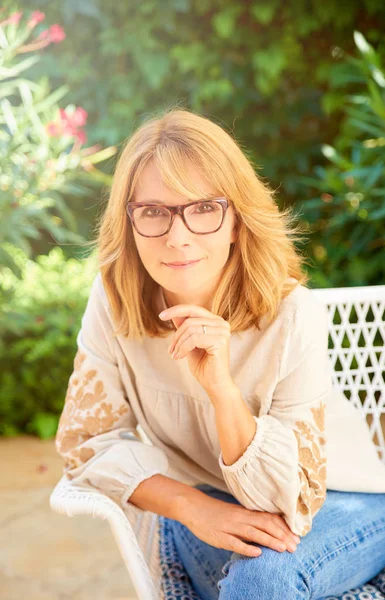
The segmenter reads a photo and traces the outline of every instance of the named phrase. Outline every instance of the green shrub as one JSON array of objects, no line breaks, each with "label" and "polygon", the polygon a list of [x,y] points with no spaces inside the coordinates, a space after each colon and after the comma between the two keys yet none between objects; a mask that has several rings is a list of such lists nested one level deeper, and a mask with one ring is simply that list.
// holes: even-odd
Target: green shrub
[{"label": "green shrub", "polygon": [[[179,0],[102,3],[98,0],[47,2],[40,4],[50,22],[60,22],[72,41],[49,49],[33,70],[39,76],[46,73],[59,85],[66,83],[70,86],[73,101],[86,109],[90,118],[89,143],[118,144],[149,114],[177,103],[215,119],[235,134],[274,187],[279,188],[281,200],[296,202],[299,197],[296,175],[307,173],[310,166],[320,160],[320,144],[332,142],[339,122],[338,110],[344,92],[337,86],[341,80],[341,48],[349,52],[354,48],[352,33],[358,27],[385,55],[385,38],[383,34],[385,7],[383,0],[353,0],[340,4],[332,0],[298,0],[287,2],[276,0],[255,0],[246,2],[237,0]],[[36,9],[36,0],[24,0],[18,5],[27,11]]]},{"label": "green shrub", "polygon": [[115,154],[117,148],[84,147],[87,138],[84,128],[88,114],[82,107],[69,104],[64,108],[60,108],[58,103],[69,91],[67,84],[51,92],[47,77],[41,77],[39,81],[32,81],[25,78],[25,73],[42,58],[37,52],[54,42],[61,42],[65,36],[63,29],[57,23],[36,36],[35,27],[44,17],[43,13],[36,10],[27,21],[23,19],[21,13],[14,13],[0,23],[0,265],[10,268],[17,276],[20,272],[7,247],[19,247],[29,256],[33,256],[33,245],[45,232],[55,244],[79,243],[85,240],[78,232],[77,220],[64,199],[65,193],[78,197],[88,195],[102,184],[110,184],[111,178],[95,168],[95,164]]},{"label": "green shrub", "polygon": [[92,282],[97,272],[95,252],[83,261],[72,259],[66,261],[61,248],[55,248],[46,256],[39,256],[35,263],[24,256],[22,252],[9,248],[23,275],[19,279],[7,268],[0,275],[0,287],[3,291],[3,304],[0,319],[0,360],[1,368],[0,391],[0,436],[14,436],[23,432],[37,435],[42,438],[48,438],[55,435],[60,414],[62,410],[69,377],[72,372],[76,346],[76,337],[81,325],[81,317],[85,309]]},{"label": "green shrub", "polygon": [[301,179],[303,186],[313,191],[316,195],[299,207],[302,217],[308,221],[312,233],[308,253],[313,261],[312,279],[316,286],[327,287],[357,285],[371,285],[382,283],[385,278],[385,207],[384,203],[385,189],[385,62],[381,62],[379,55],[360,33],[356,32],[354,37],[359,53],[358,57],[345,57],[346,71],[345,86],[352,80],[361,82],[361,90],[354,94],[345,94],[343,110],[344,118],[334,146],[324,145],[321,150],[330,163],[326,166],[317,166],[314,170],[315,177],[305,177]]}]

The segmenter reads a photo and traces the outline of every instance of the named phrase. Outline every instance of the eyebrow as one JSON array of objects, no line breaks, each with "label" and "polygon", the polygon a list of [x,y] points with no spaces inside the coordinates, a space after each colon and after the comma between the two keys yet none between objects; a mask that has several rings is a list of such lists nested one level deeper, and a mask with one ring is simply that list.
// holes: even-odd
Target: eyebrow
[{"label": "eyebrow", "polygon": [[139,202],[134,201],[133,203],[151,203],[166,204],[166,202],[162,200],[154,199],[146,199],[142,200],[137,201]]},{"label": "eyebrow", "polygon": [[[143,199],[145,200],[134,201],[131,203],[144,203],[148,204],[152,203],[157,204],[161,204],[165,205],[169,202],[157,199]],[[220,197],[220,196],[211,194],[205,198],[206,197],[203,197],[197,200],[187,200],[186,204],[191,202],[203,200],[208,200],[208,199]]]}]

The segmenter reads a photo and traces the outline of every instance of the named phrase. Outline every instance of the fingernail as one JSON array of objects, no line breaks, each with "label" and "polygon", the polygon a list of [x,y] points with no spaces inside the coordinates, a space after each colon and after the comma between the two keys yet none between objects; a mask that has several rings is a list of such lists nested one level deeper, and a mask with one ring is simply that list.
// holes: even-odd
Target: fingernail
[{"label": "fingernail", "polygon": [[289,550],[293,552],[296,551],[297,548],[295,544],[290,544],[292,543],[288,544],[288,546]]},{"label": "fingernail", "polygon": [[160,312],[158,316],[161,318],[162,318],[167,315],[167,311],[165,310],[166,311],[162,311],[161,314]]}]

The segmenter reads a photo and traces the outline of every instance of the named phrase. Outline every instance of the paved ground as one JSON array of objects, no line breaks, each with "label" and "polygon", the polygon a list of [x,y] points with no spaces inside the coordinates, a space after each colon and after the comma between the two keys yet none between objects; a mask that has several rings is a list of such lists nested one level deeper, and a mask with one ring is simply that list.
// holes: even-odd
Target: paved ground
[{"label": "paved ground", "polygon": [[128,574],[125,568],[107,522],[87,516],[68,517],[52,512],[49,503],[50,493],[62,474],[62,459],[56,452],[53,441],[43,441],[31,436],[23,436],[13,439],[0,438],[0,467],[2,475],[0,483],[0,572],[0,599],[8,600],[135,600],[136,596]]}]

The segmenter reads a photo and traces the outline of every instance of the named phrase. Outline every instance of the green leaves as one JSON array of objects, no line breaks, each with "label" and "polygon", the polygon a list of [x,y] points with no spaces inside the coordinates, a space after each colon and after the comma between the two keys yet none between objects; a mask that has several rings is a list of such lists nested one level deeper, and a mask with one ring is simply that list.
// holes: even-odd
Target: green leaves
[{"label": "green leaves", "polygon": [[165,75],[170,70],[170,61],[166,55],[149,54],[143,53],[140,60],[140,68],[145,78],[148,85],[151,89],[159,89],[163,83]]},{"label": "green leaves", "polygon": [[[384,228],[385,210],[385,155],[383,150],[385,143],[385,96],[381,80],[378,84],[373,77],[373,64],[377,73],[383,73],[380,57],[368,43],[363,35],[356,32],[354,37],[363,59],[355,61],[358,81],[363,81],[358,94],[346,94],[343,108],[344,116],[341,129],[334,145],[323,144],[321,150],[331,165],[317,170],[318,179],[306,177],[301,183],[318,191],[316,196],[303,204],[303,214],[313,228],[311,254],[323,272],[327,286],[376,284],[385,278],[385,232]],[[349,59],[347,63],[350,70],[353,61]]]},{"label": "green leaves", "polygon": [[[2,374],[0,381],[0,435],[14,435],[24,432],[30,433],[45,439],[55,436],[58,420],[63,406],[68,379],[72,371],[76,345],[76,340],[92,283],[97,273],[97,256],[94,252],[85,260],[66,259],[62,250],[56,247],[47,255],[38,256],[36,261],[29,260],[21,250],[5,244],[7,250],[20,271],[17,276],[7,269],[0,272],[0,359]],[[0,261],[2,258],[2,247],[0,247]]]},{"label": "green leaves", "polygon": [[[20,248],[28,257],[34,253],[32,241],[38,241],[45,235],[56,244],[78,244],[84,242],[84,237],[78,233],[78,221],[64,199],[65,192],[77,197],[89,195],[95,185],[110,185],[111,177],[98,170],[95,165],[113,156],[117,151],[116,145],[102,150],[98,145],[96,150],[84,148],[85,132],[79,129],[85,124],[87,112],[71,103],[61,110],[58,103],[69,91],[69,85],[63,85],[52,91],[47,76],[41,77],[38,82],[19,77],[21,73],[36,64],[41,58],[37,55],[19,60],[18,50],[29,34],[21,23],[20,31],[15,26],[1,29],[0,70],[0,206],[2,217],[0,223],[0,269],[9,268],[19,277],[21,271],[13,258],[12,248]],[[156,60],[155,78],[159,76],[162,57]]]},{"label": "green leaves", "polygon": [[274,45],[270,45],[266,50],[253,53],[251,63],[255,72],[254,77],[254,81],[257,88],[266,95],[269,95],[275,88],[278,80],[287,64],[287,57],[282,46]]},{"label": "green leaves", "polygon": [[263,25],[267,25],[271,23],[279,5],[278,0],[271,0],[268,2],[259,2],[251,6],[251,13],[254,19],[259,23]]},{"label": "green leaves", "polygon": [[238,17],[242,11],[242,6],[234,4],[216,13],[212,18],[212,22],[213,28],[215,33],[223,39],[230,39],[234,34],[236,27],[236,23]]}]

